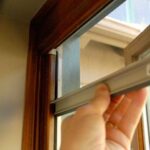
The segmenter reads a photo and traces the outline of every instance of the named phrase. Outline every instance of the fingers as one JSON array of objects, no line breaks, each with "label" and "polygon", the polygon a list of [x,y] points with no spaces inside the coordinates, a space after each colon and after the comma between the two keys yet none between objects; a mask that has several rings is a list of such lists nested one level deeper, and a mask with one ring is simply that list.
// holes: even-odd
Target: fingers
[{"label": "fingers", "polygon": [[116,106],[116,108],[112,113],[109,119],[109,123],[110,122],[116,125],[117,126],[120,122],[127,111],[128,108],[132,101],[132,99],[131,99],[126,96],[125,95],[122,99],[122,100],[118,106],[117,108]]},{"label": "fingers", "polygon": [[103,114],[105,112],[109,105],[110,101],[110,93],[108,88],[105,84],[101,84],[98,88],[95,95],[94,99],[92,100],[90,104],[91,104],[97,113]]},{"label": "fingers", "polygon": [[123,100],[124,96],[125,95],[120,95],[122,96],[118,96],[113,98],[112,99],[109,105],[109,106],[104,115],[104,118],[106,122],[108,121],[112,114],[121,102]]},{"label": "fingers", "polygon": [[74,115],[69,115],[71,116],[67,116],[67,117],[63,119],[61,127],[62,127],[63,130],[66,126],[68,128],[70,124],[69,124],[71,121]]},{"label": "fingers", "polygon": [[[118,144],[118,147],[120,144],[120,149],[118,150],[129,150],[130,148],[130,141],[127,136],[122,133],[121,131],[115,128],[107,127],[106,130],[106,135],[107,143],[111,141],[112,141],[117,144]],[[114,149],[116,149],[115,147]]]},{"label": "fingers", "polygon": [[102,115],[105,112],[109,105],[110,101],[110,94],[109,90],[107,86],[103,84],[101,84],[97,89],[95,95],[95,96],[91,102],[89,102],[89,104],[83,106],[78,109],[75,114],[79,116],[83,116],[93,114],[98,114]]},{"label": "fingers", "polygon": [[[146,102],[147,94],[147,90],[145,89],[141,89],[143,90],[140,90],[127,94],[127,96],[124,101],[128,101],[126,102],[131,104],[128,107],[126,112],[123,117],[118,126],[118,128],[122,131],[131,139],[133,135],[139,121],[142,113],[143,108]],[[127,109],[123,107],[122,107],[122,109]],[[127,102],[130,101],[132,102]],[[120,108],[121,110],[121,107]]]}]

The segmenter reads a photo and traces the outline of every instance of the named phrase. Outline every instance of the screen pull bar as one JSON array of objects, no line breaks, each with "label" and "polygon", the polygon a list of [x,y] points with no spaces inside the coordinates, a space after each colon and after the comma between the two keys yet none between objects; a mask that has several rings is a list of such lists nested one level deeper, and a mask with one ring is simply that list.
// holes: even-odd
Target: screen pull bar
[{"label": "screen pull bar", "polygon": [[150,58],[145,58],[147,59],[141,60],[126,67],[112,74],[94,82],[69,94],[62,97],[52,102],[51,105],[55,105],[55,115],[61,115],[65,113],[67,113],[74,110],[82,105],[86,104],[94,97],[95,91],[98,85],[102,83],[103,83],[107,84],[110,90],[111,96],[113,96],[128,92],[129,91],[137,89],[150,85]]}]

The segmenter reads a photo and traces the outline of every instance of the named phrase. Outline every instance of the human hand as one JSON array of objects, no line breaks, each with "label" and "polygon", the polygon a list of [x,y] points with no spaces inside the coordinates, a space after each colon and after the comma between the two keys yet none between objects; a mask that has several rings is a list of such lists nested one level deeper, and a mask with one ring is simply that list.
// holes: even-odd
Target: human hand
[{"label": "human hand", "polygon": [[62,137],[61,150],[129,150],[132,138],[135,131],[141,115],[142,114],[142,110],[146,101],[147,92],[146,89],[143,89],[128,93],[128,94],[117,97],[111,100],[109,91],[106,85],[100,85],[96,92],[94,99],[88,104],[78,109],[74,115],[68,118],[63,122],[62,129]]}]

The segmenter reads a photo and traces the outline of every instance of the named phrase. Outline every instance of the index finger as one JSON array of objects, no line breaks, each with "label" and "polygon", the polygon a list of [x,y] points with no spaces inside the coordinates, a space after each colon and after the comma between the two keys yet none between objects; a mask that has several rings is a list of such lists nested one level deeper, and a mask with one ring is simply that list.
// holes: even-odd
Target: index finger
[{"label": "index finger", "polygon": [[95,111],[97,111],[97,113],[103,114],[107,109],[109,105],[110,101],[110,93],[108,88],[105,84],[101,84],[101,86],[100,84],[96,91],[95,96],[91,102],[90,102],[93,107],[94,107]]}]

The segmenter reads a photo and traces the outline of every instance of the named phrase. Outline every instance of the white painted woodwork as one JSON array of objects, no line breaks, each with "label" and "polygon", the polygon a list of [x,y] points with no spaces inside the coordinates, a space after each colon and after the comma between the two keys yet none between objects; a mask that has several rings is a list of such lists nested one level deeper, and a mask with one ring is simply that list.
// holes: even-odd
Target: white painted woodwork
[{"label": "white painted woodwork", "polygon": [[85,48],[87,44],[91,41],[93,41],[105,44],[112,46],[114,46],[120,48],[125,48],[135,37],[139,35],[142,29],[138,28],[139,27],[134,27],[128,24],[123,23],[108,17],[105,18],[93,27],[87,32],[81,36],[81,48]]}]

